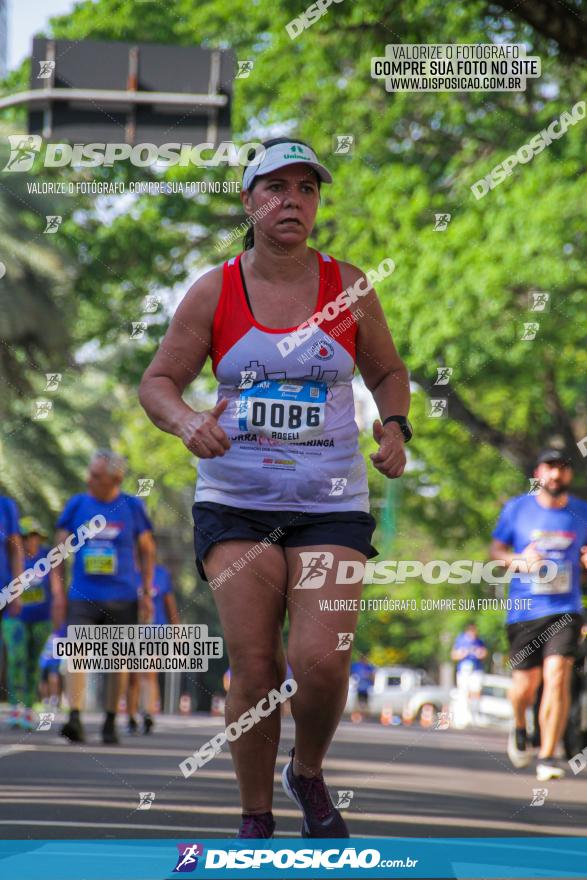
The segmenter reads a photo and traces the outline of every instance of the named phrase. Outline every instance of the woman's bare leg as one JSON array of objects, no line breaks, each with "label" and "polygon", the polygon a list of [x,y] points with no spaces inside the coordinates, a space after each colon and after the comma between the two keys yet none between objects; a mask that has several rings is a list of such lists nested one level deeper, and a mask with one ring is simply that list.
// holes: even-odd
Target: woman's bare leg
[{"label": "woman's bare leg", "polygon": [[[236,574],[222,583],[214,592],[214,598],[219,614],[231,669],[230,686],[226,701],[225,717],[227,726],[266,697],[271,688],[280,688],[284,674],[284,660],[281,636],[281,628],[284,620],[287,571],[284,553],[281,547],[274,545],[264,549],[262,553]],[[229,745],[240,789],[243,813],[259,814],[272,810],[273,780],[280,733],[280,713],[278,708]],[[249,541],[236,540],[216,543],[207,554],[203,563],[207,578],[210,582],[255,545]]]},{"label": "woman's bare leg", "polygon": [[[291,701],[292,713],[296,724],[294,774],[308,777],[315,776],[320,772],[323,760],[341,718],[347,698],[352,647],[352,639],[348,638],[346,650],[339,650],[340,634],[354,635],[363,583],[339,585],[335,582],[339,560],[365,562],[366,557],[357,551],[336,545],[327,546],[286,548],[286,557],[289,570],[287,604],[290,626],[288,645],[288,659],[298,688]],[[327,569],[324,585],[316,589],[296,589],[302,569],[299,552],[333,553],[333,566]],[[326,611],[320,609],[319,601],[324,599],[356,600],[357,610]]]}]

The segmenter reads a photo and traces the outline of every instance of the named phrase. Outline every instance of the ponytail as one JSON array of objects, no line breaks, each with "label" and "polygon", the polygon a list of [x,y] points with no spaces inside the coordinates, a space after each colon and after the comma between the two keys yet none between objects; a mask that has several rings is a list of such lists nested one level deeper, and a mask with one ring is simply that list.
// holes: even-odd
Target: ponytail
[{"label": "ponytail", "polygon": [[253,248],[254,244],[254,224],[247,218],[248,227],[243,238],[243,250],[247,250]]}]

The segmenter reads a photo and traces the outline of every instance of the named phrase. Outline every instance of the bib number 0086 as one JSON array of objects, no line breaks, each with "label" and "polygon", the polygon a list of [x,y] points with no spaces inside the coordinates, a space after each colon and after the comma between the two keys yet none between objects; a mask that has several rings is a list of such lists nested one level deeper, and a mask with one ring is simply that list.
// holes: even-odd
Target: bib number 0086
[{"label": "bib number 0086", "polygon": [[[256,400],[252,402],[251,417],[251,427],[269,427],[277,429],[282,428],[294,430],[302,428],[317,428],[320,424],[321,406],[302,406],[294,403],[287,405],[278,402],[268,403],[262,400]],[[267,410],[269,410],[269,418],[267,418]]]}]

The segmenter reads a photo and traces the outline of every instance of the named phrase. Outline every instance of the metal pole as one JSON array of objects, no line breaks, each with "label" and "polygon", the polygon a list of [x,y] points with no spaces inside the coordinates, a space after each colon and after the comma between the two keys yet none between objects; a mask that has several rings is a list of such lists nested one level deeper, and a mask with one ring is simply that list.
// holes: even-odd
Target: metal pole
[{"label": "metal pole", "polygon": [[[139,53],[139,48],[135,46],[129,49],[129,68],[127,80],[127,90],[136,93],[138,89]],[[125,133],[126,143],[134,146],[136,139],[136,104],[132,103],[127,116],[126,131]]]},{"label": "metal pole", "polygon": [[181,673],[179,670],[168,673],[165,689],[164,710],[166,714],[175,714],[178,709]]}]

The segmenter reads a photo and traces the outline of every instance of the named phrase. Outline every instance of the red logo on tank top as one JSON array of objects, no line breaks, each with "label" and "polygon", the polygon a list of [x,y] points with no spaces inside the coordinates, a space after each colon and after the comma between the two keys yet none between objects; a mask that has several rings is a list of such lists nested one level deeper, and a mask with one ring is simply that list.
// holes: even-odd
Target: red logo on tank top
[{"label": "red logo on tank top", "polygon": [[326,339],[324,338],[319,340],[310,348],[309,353],[310,357],[315,357],[324,360],[330,360],[334,355],[334,346]]}]

